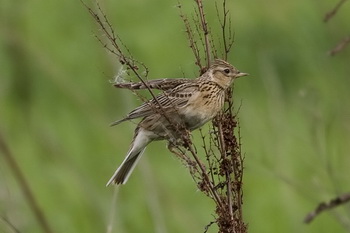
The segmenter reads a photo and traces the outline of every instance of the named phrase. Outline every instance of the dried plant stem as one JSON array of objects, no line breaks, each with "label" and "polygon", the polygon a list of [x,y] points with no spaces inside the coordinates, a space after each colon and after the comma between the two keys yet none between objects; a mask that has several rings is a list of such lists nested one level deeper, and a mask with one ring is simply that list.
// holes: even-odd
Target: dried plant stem
[{"label": "dried plant stem", "polygon": [[201,171],[203,180],[204,180],[212,195],[217,204],[220,208],[224,208],[224,206],[221,199],[217,193],[213,185],[208,176],[205,168],[198,157],[196,152],[194,151],[192,146],[187,147],[187,148],[190,152],[192,156],[195,160]]},{"label": "dried plant stem", "polygon": [[229,50],[230,50],[230,48],[227,43],[226,34],[226,25],[228,10],[226,8],[226,1],[224,1],[223,4],[223,12],[224,10],[223,15],[224,13],[223,21],[221,22],[222,32],[222,36],[224,47],[224,53],[225,59],[227,59],[227,55]]},{"label": "dried plant stem", "polygon": [[201,62],[200,49],[198,48],[197,41],[196,41],[189,21],[185,14],[184,14],[182,10],[182,6],[180,2],[178,2],[178,7],[180,12],[180,16],[184,24],[185,28],[185,32],[186,32],[189,43],[189,47],[190,47],[195,58],[195,63],[199,68],[200,69],[199,72],[201,74],[205,72],[205,67],[202,66]]},{"label": "dried plant stem", "polygon": [[26,199],[38,222],[40,227],[41,227],[43,232],[47,233],[51,233],[53,232],[43,212],[39,206],[29,185],[25,177],[15,159],[7,144],[1,134],[0,135],[0,150],[4,156],[5,159],[19,184],[24,196]]},{"label": "dried plant stem", "polygon": [[333,56],[340,52],[346,48],[350,42],[350,36],[348,36],[345,38],[340,42],[331,50],[327,53],[331,56]]},{"label": "dried plant stem", "polygon": [[0,220],[10,228],[13,232],[17,233],[21,233],[7,218],[0,216]]},{"label": "dried plant stem", "polygon": [[[237,178],[237,183],[235,190],[237,190],[237,210],[238,208],[241,224],[241,226],[244,225],[243,220],[243,210],[242,206],[243,200],[242,201],[243,195],[242,185],[243,181],[243,165],[244,159],[242,156],[241,151],[240,151],[239,152],[239,156],[238,158],[239,162],[236,171],[235,175]],[[239,151],[241,148],[241,142],[240,127],[238,130],[238,147]]]},{"label": "dried plant stem", "polygon": [[[226,170],[225,173],[227,184],[227,204],[228,202],[230,216],[233,218],[232,198],[231,179],[229,171]],[[222,126],[221,121],[218,125],[219,137],[219,143],[221,151],[220,152],[222,156],[226,157],[226,151],[224,139]]]},{"label": "dried plant stem", "polygon": [[324,18],[324,22],[328,22],[330,19],[334,17],[340,8],[347,0],[340,0],[337,4],[332,10],[327,13],[326,14]]},{"label": "dried plant stem", "polygon": [[309,223],[314,220],[314,218],[318,216],[321,213],[327,210],[337,207],[346,203],[350,201],[350,193],[346,193],[333,199],[328,202],[321,202],[314,211],[310,212],[305,218],[304,221],[305,223]]},{"label": "dried plant stem", "polygon": [[[216,213],[217,215],[216,222],[219,228],[219,233],[240,233],[247,232],[247,227],[243,221],[242,200],[243,158],[241,154],[241,149],[239,127],[232,110],[232,90],[228,90],[226,100],[226,109],[213,120],[213,133],[209,135],[209,149],[207,146],[204,135],[201,134],[208,167],[206,167],[200,159],[198,154],[192,147],[191,141],[185,141],[184,147],[189,151],[191,155],[187,155],[184,153],[176,153],[181,160],[185,161],[188,165],[193,167],[193,163],[199,168],[194,170],[195,176],[192,169],[191,173],[197,183],[198,188],[214,200],[216,204]],[[220,152],[215,154],[212,147],[216,147]],[[235,133],[238,127],[238,134],[236,138]],[[188,156],[192,156],[194,161],[190,160]],[[211,223],[204,229],[207,231]]]},{"label": "dried plant stem", "polygon": [[[82,0],[80,0],[85,7],[93,18],[104,34],[107,38],[107,40],[111,43],[113,48],[111,48],[105,43],[104,43],[100,37],[96,36],[98,40],[106,49],[117,57],[122,65],[126,65],[127,68],[133,72],[133,73],[141,82],[146,88],[154,100],[157,106],[153,106],[155,111],[163,115],[168,122],[171,123],[169,117],[165,114],[164,110],[155,95],[152,90],[139,72],[138,69],[140,68],[136,65],[136,61],[130,54],[130,52],[116,32],[114,30],[107,16],[103,11],[97,1],[97,13]],[[143,64],[145,63],[137,62],[142,65],[146,71],[146,78],[148,74],[148,68]],[[127,51],[129,55],[126,55],[121,46]],[[98,15],[101,14],[103,18]]]},{"label": "dried plant stem", "polygon": [[[350,36],[347,36],[341,41],[332,49],[328,52],[328,55],[333,56],[342,51],[347,47],[350,42]],[[347,0],[340,0],[337,4],[331,11],[327,12],[324,18],[324,22],[326,23],[335,16],[338,11],[340,8]]]},{"label": "dried plant stem", "polygon": [[211,59],[210,58],[210,44],[209,39],[210,33],[209,35],[208,25],[206,20],[204,11],[203,6],[202,0],[194,0],[196,1],[200,17],[201,24],[204,36],[205,45],[205,49],[206,59],[207,63],[206,64],[209,68]]},{"label": "dried plant stem", "polygon": [[222,4],[222,8],[223,14],[222,18],[220,18],[220,14],[218,6],[216,5],[217,16],[218,16],[221,28],[222,33],[223,49],[223,58],[226,60],[228,56],[229,52],[230,52],[234,42],[234,39],[233,34],[231,30],[231,21],[229,17],[229,11],[227,8],[226,1],[224,0]]}]

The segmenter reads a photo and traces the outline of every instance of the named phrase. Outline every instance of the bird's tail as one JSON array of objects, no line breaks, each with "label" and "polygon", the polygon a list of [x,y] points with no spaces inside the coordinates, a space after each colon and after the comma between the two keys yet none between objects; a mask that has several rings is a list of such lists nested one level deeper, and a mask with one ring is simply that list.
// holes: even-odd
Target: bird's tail
[{"label": "bird's tail", "polygon": [[133,154],[129,153],[125,160],[123,162],[115,172],[108,182],[106,186],[108,186],[113,183],[116,184],[125,184],[135,167],[137,163],[141,157],[145,149],[145,147],[143,150],[135,154]]},{"label": "bird's tail", "polygon": [[135,167],[137,163],[141,157],[146,147],[149,143],[151,140],[148,136],[143,130],[138,131],[140,130],[137,129],[135,133],[135,137],[131,145],[131,147],[126,157],[122,163],[118,168],[110,179],[107,183],[106,186],[108,186],[113,183],[116,184],[125,184]]}]

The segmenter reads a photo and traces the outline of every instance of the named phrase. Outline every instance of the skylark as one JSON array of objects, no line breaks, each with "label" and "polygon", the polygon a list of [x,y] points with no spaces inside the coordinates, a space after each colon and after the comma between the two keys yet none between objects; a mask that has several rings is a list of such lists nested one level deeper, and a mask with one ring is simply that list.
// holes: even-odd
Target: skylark
[{"label": "skylark", "polygon": [[134,89],[146,89],[146,88],[163,90],[163,93],[144,103],[132,111],[124,118],[111,124],[116,125],[125,121],[137,118],[143,118],[137,126],[135,130],[133,140],[125,159],[115,172],[107,184],[108,187],[111,183],[120,184],[125,184],[148,144],[153,141],[158,140],[168,140],[171,144],[181,137],[181,129],[192,131],[200,127],[217,115],[224,106],[225,92],[236,78],[248,75],[247,73],[242,73],[233,66],[225,61],[217,59],[212,64],[206,72],[197,79],[160,79],[147,81],[147,86],[142,83],[127,83],[115,84],[116,87]]}]

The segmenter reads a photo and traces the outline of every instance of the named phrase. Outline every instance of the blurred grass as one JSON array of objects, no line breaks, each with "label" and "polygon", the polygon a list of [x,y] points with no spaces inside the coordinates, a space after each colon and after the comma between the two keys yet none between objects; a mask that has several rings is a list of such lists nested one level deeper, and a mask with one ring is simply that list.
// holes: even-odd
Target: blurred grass
[{"label": "blurred grass", "polygon": [[[132,136],[134,123],[126,123],[110,129],[107,125],[114,120],[120,118],[140,102],[128,91],[114,89],[108,82],[117,72],[118,64],[93,37],[97,27],[79,1],[16,1],[4,0],[0,6],[0,67],[1,71],[0,100],[0,130],[7,141],[48,220],[55,232],[105,232],[109,219],[109,213],[112,208],[117,209],[113,232],[203,232],[206,224],[212,221],[213,205],[197,191],[185,168],[166,150],[164,142],[157,142],[149,146],[140,166],[127,184],[120,189],[116,206],[112,206],[113,188],[104,188],[106,181],[123,158]],[[249,72],[251,76],[237,81],[235,87],[236,105],[243,104],[239,113],[243,146],[246,157],[244,211],[250,232],[346,232],[335,216],[340,213],[348,226],[350,210],[348,206],[323,214],[310,225],[303,225],[302,218],[319,203],[349,190],[348,174],[350,130],[349,85],[349,48],[334,57],[328,57],[326,52],[345,36],[349,17],[349,4],[345,4],[334,18],[327,24],[322,23],[323,15],[335,5],[331,2],[315,2],[298,0],[290,2],[269,1],[230,2],[236,42],[229,60],[242,71]],[[150,78],[173,77],[195,77],[197,71],[185,37],[175,2],[159,1],[134,1],[101,2],[113,24],[136,58],[146,63],[150,70]],[[39,232],[39,228],[4,159],[0,156],[0,215],[5,217],[23,232]],[[213,2],[207,1],[209,22],[217,26]],[[4,223],[0,222],[0,232],[11,232]],[[190,12],[192,4],[188,4],[185,11]]]}]

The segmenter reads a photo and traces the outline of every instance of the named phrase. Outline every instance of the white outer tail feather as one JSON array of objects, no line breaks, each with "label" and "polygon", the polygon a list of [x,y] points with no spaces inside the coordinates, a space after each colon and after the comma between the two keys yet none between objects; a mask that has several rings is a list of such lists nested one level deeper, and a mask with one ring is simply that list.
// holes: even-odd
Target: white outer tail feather
[{"label": "white outer tail feather", "polygon": [[118,173],[122,170],[123,166],[135,156],[137,156],[135,160],[127,172],[121,184],[125,184],[130,176],[136,165],[142,156],[146,147],[152,140],[152,136],[154,136],[154,133],[143,129],[139,128],[135,130],[135,136],[130,149],[126,157],[122,163],[118,168],[110,179],[107,183],[106,186],[108,186],[113,183],[118,175]]},{"label": "white outer tail feather", "polygon": [[[119,172],[125,164],[130,158],[130,156],[133,151],[130,151],[122,163],[118,168],[110,179],[107,183],[106,186],[108,186],[113,183]],[[120,184],[125,184],[128,180],[136,165],[142,156],[146,148],[144,148],[137,156],[136,154],[137,158],[133,164],[124,178],[123,182]],[[134,154],[133,156],[135,156]]]}]

